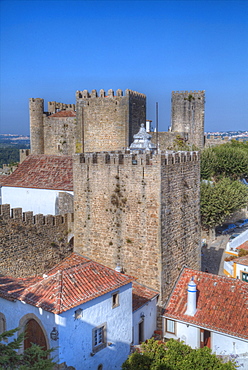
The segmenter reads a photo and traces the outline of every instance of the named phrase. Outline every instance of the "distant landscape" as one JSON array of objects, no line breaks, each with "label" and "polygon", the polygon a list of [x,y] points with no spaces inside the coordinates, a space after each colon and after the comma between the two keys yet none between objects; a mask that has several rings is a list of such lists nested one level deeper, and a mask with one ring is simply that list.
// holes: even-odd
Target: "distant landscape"
[{"label": "distant landscape", "polygon": [[19,162],[19,150],[22,149],[29,149],[30,147],[30,137],[28,136],[17,135],[7,134],[0,134],[0,167],[2,167],[4,163],[5,164],[13,164],[17,162]]}]

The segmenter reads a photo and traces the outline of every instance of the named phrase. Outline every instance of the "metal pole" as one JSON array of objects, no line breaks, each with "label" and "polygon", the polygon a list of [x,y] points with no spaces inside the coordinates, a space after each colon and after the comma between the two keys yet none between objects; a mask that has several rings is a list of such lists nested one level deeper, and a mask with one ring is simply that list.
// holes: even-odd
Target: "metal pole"
[{"label": "metal pole", "polygon": [[158,151],[158,102],[156,102],[156,147]]}]

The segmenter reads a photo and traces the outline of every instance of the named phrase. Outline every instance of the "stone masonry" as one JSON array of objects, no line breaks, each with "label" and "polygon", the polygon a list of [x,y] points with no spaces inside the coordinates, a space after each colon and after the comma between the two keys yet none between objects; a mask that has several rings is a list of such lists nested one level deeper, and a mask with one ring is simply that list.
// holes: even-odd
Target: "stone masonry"
[{"label": "stone masonry", "polygon": [[171,131],[174,132],[182,133],[182,137],[186,135],[187,143],[191,145],[194,145],[201,150],[204,146],[204,117],[205,113],[204,109],[205,105],[205,91],[182,91],[184,92],[177,91],[173,91],[172,96]]},{"label": "stone masonry", "polygon": [[165,302],[177,278],[181,268],[184,264],[191,268],[200,269],[200,239],[199,180],[199,154],[195,152],[163,152],[158,154],[121,151],[115,152],[77,154],[74,157],[74,185],[75,251],[114,269],[118,264],[125,273],[138,277],[138,281],[160,292],[161,303]]},{"label": "stone masonry", "polygon": [[54,216],[50,215],[44,216],[40,214],[33,216],[33,212],[22,212],[22,208],[17,208],[10,210],[10,205],[0,205],[0,274],[16,277],[26,277],[41,274],[69,255],[72,251],[73,245],[68,241],[73,225],[73,215],[69,214]]}]

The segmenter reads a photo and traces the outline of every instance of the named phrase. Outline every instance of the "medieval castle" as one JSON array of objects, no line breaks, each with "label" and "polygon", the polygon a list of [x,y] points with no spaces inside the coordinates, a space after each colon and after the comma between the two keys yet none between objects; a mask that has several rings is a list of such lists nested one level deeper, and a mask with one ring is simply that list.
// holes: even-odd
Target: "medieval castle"
[{"label": "medieval castle", "polygon": [[[30,118],[31,154],[42,155],[73,155],[74,213],[74,219],[69,228],[74,228],[74,251],[113,268],[119,267],[123,272],[137,277],[138,281],[160,292],[160,304],[165,302],[183,265],[200,270],[200,161],[198,152],[194,151],[176,152],[168,150],[178,134],[189,144],[202,149],[204,144],[204,113],[205,95],[204,91],[172,92],[172,116],[170,132],[158,132],[159,147],[152,150],[147,148],[135,149],[130,148],[134,135],[138,133],[141,124],[146,122],[146,95],[126,89],[125,96],[121,90],[105,92],[101,89],[99,95],[95,89],[90,93],[86,90],[76,92],[76,105],[48,102],[48,112],[44,112],[44,99],[30,99]],[[59,227],[64,224],[63,238],[68,232],[68,222],[60,222]],[[2,217],[5,221],[10,218],[6,213]],[[35,228],[27,221],[26,228]],[[23,228],[26,222],[18,219]],[[39,230],[42,235],[44,227]]]}]

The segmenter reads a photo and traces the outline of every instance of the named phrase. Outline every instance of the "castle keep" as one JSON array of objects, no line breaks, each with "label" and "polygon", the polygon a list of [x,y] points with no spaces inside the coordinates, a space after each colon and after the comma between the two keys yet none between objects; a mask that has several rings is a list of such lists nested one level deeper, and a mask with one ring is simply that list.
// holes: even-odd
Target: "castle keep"
[{"label": "castle keep", "polygon": [[159,291],[162,302],[167,298],[182,266],[186,265],[192,268],[200,269],[200,223],[199,200],[199,158],[197,152],[157,153],[121,151],[117,152],[75,154],[74,159],[74,210],[75,234],[74,245],[75,251],[96,261],[103,263],[112,268],[119,266],[126,273],[137,277],[138,281]]},{"label": "castle keep", "polygon": [[[48,102],[48,111],[44,113],[44,100],[31,98],[29,103],[30,117],[31,154],[70,155],[75,153],[108,151],[113,150],[121,150],[129,147],[133,139],[133,135],[137,133],[141,124],[146,122],[146,95],[127,89],[124,94],[119,88],[116,93],[111,89],[106,93],[102,88],[99,93],[95,89],[90,92],[86,90],[76,92],[76,104],[66,104],[54,102]],[[179,134],[187,144],[202,148],[204,144],[204,115],[205,91],[185,91],[183,92],[172,92],[172,107],[171,128],[169,132],[160,132],[158,136],[160,149],[165,150],[173,147],[174,141]]]}]

